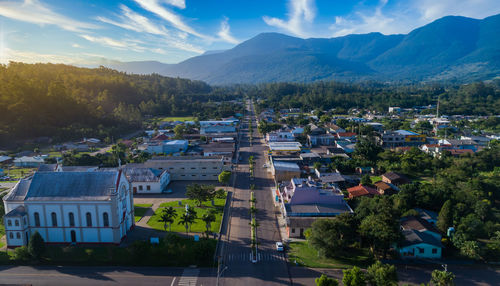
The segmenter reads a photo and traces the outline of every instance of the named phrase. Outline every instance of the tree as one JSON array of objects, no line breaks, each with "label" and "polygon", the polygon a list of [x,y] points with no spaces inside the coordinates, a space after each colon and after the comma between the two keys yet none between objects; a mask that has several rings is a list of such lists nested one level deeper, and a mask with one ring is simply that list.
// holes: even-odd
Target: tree
[{"label": "tree", "polygon": [[356,144],[356,147],[353,153],[353,156],[362,160],[365,160],[374,163],[376,162],[378,154],[382,152],[383,150],[380,146],[375,143],[375,141],[374,137],[369,136],[371,137],[364,137],[360,138]]},{"label": "tree", "polygon": [[373,253],[378,250],[383,252],[384,259],[387,253],[392,244],[398,242],[400,238],[400,233],[399,224],[397,220],[393,218],[390,214],[384,213],[378,213],[369,215],[362,220],[360,226],[359,231],[363,238],[367,240],[371,247]]},{"label": "tree", "polygon": [[35,232],[31,237],[28,244],[28,251],[31,256],[36,259],[39,260],[45,251],[45,243],[41,235],[36,231]]},{"label": "tree", "polygon": [[171,231],[171,226],[177,216],[177,213],[173,207],[169,207],[165,209],[164,209],[160,219],[161,222],[164,222],[164,228],[166,231],[166,226],[168,223],[169,227],[169,231]]},{"label": "tree", "polygon": [[426,133],[430,131],[432,131],[433,127],[431,123],[428,121],[419,121],[415,126],[414,130],[415,129],[421,132],[422,133]]},{"label": "tree", "polygon": [[174,127],[175,139],[183,139],[183,135],[184,135],[186,131],[186,127],[182,124],[179,124]]},{"label": "tree", "polygon": [[313,223],[308,236],[308,240],[312,247],[318,251],[320,255],[328,257],[333,257],[343,251],[354,241],[356,234],[357,223],[354,217],[350,214],[344,213],[333,219],[321,219],[317,220]]},{"label": "tree", "polygon": [[367,174],[363,176],[362,176],[361,180],[361,184],[364,185],[371,185],[372,183],[371,177]]},{"label": "tree", "polygon": [[231,173],[230,171],[223,171],[219,174],[218,179],[218,181],[223,184],[227,186],[227,183],[228,185],[230,179]]},{"label": "tree", "polygon": [[431,279],[430,282],[432,285],[441,286],[450,286],[454,285],[454,283],[455,275],[451,272],[446,271],[434,270],[431,275]]},{"label": "tree", "polygon": [[209,212],[202,215],[202,221],[205,222],[207,237],[209,233],[211,228],[211,223],[215,221],[215,214],[213,212]]},{"label": "tree", "polygon": [[181,215],[178,222],[179,225],[184,225],[186,230],[186,234],[187,234],[189,229],[189,225],[191,221],[191,219],[187,213],[185,213]]},{"label": "tree", "polygon": [[320,169],[322,166],[321,162],[315,162],[314,165],[313,164],[315,170],[320,171]]},{"label": "tree", "polygon": [[379,261],[378,261],[367,268],[367,279],[371,285],[378,286],[390,286],[397,285],[398,280],[397,275],[396,269],[394,265],[383,264]]},{"label": "tree", "polygon": [[195,208],[188,208],[186,212],[187,216],[188,216],[188,220],[189,230],[191,229],[191,225],[194,223],[197,218],[197,212],[193,209]]},{"label": "tree", "polygon": [[447,200],[443,205],[439,213],[437,223],[438,228],[443,232],[446,233],[448,227],[452,225],[453,221],[453,214],[452,209],[453,205],[451,201],[452,200]]},{"label": "tree", "polygon": [[215,197],[219,199],[224,199],[226,196],[226,191],[225,193],[224,189],[221,188],[219,189],[215,192]]},{"label": "tree", "polygon": [[336,279],[330,278],[324,274],[323,273],[320,277],[315,279],[315,282],[316,286],[338,286],[339,284],[339,283]]},{"label": "tree", "polygon": [[196,201],[197,205],[197,206],[201,206],[201,204],[205,201],[212,199],[215,195],[214,187],[211,185],[207,185],[191,184],[186,187],[186,196],[190,199]]},{"label": "tree", "polygon": [[359,267],[354,266],[352,269],[349,269],[343,270],[343,277],[342,281],[344,285],[345,286],[362,286],[366,285],[366,280],[365,275],[361,270]]}]

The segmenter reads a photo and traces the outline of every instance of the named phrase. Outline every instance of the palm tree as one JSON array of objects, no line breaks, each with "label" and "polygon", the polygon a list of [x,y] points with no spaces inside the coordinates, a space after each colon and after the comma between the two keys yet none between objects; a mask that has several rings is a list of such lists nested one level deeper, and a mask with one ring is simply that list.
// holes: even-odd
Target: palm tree
[{"label": "palm tree", "polygon": [[189,225],[189,224],[191,221],[191,220],[190,216],[186,213],[185,213],[180,216],[178,224],[180,225],[184,225],[186,230],[186,234],[188,233]]},{"label": "palm tree", "polygon": [[189,223],[189,229],[191,229],[191,226],[197,218],[197,214],[195,210],[192,208],[188,208],[186,212],[186,216],[187,215],[189,220],[188,225]]},{"label": "palm tree", "polygon": [[206,228],[206,230],[207,238],[210,231],[211,225],[211,223],[215,221],[215,215],[211,212],[203,214],[203,215],[201,219],[205,222]]},{"label": "palm tree", "polygon": [[[163,216],[167,216],[168,218],[169,219],[165,222],[169,224],[169,230],[171,233],[171,225],[174,221],[174,220],[178,215],[174,208],[170,206],[163,211],[162,218],[163,220]],[[162,219],[161,221],[163,221]]]}]

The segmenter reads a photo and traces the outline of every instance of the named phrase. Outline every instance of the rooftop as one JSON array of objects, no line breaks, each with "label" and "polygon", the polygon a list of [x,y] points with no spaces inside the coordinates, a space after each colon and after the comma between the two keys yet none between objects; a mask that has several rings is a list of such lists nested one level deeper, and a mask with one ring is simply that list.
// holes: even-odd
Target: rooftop
[{"label": "rooftop", "polygon": [[159,170],[151,168],[124,168],[124,172],[129,182],[159,182],[160,178],[164,171],[163,172]]}]

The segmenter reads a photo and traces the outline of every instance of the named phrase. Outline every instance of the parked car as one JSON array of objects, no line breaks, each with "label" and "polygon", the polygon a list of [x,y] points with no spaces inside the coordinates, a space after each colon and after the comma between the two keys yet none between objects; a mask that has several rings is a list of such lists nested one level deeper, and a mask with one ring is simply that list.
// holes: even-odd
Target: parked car
[{"label": "parked car", "polygon": [[276,250],[280,252],[283,252],[284,251],[284,247],[282,242],[276,242]]}]

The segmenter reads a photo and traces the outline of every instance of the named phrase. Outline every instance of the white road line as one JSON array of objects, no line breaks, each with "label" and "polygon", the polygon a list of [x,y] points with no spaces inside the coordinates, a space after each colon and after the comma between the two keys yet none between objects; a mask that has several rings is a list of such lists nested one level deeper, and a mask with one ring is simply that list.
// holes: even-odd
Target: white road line
[{"label": "white road line", "polygon": [[176,279],[176,277],[174,277],[172,281],[171,286],[173,286]]}]

